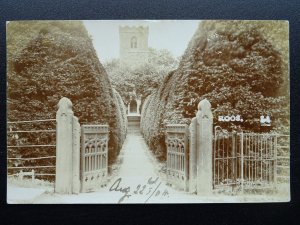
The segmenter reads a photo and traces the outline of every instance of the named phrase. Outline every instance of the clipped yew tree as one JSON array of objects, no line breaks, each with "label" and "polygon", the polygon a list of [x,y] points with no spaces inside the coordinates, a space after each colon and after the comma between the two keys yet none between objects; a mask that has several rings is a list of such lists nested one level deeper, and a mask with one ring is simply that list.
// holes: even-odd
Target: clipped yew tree
[{"label": "clipped yew tree", "polygon": [[[123,103],[117,93],[113,91],[106,72],[98,59],[90,38],[82,22],[78,21],[21,21],[7,23],[7,88],[8,107],[7,115],[8,121],[33,120],[55,118],[59,100],[63,97],[69,98],[73,104],[74,115],[78,117],[80,124],[108,124],[110,128],[109,141],[109,164],[116,158],[126,135],[126,117],[120,114],[125,113]],[[55,155],[55,150],[46,148],[28,149],[18,149],[9,149],[8,155],[11,157],[17,155],[24,157],[37,157],[43,155]],[[20,136],[17,142],[46,144],[50,141],[44,134]],[[20,125],[16,124],[10,129],[31,129],[34,125]],[[36,123],[33,129],[48,129],[44,123]],[[8,137],[8,144],[12,144],[17,141]],[[47,162],[35,162],[45,164],[50,163],[49,159]]]},{"label": "clipped yew tree", "polygon": [[[199,25],[183,56],[178,68],[167,76],[158,91],[149,96],[144,105],[143,110],[142,131],[150,147],[162,159],[166,158],[165,137],[165,125],[169,123],[188,124],[195,115],[199,101],[206,98],[211,102],[214,119],[214,126],[218,125],[228,130],[239,129],[248,132],[270,132],[289,133],[289,98],[288,57],[288,23],[280,21],[203,21]],[[244,120],[230,122],[218,121],[219,116],[230,116],[238,115]],[[271,116],[271,127],[265,127],[260,125],[260,115]]]},{"label": "clipped yew tree", "polygon": [[119,93],[125,103],[128,105],[134,94],[140,97],[142,102],[144,102],[145,98],[155,90],[157,89],[162,82],[164,78],[170,71],[175,69],[178,64],[178,60],[174,58],[168,50],[164,49],[158,50],[151,48],[149,48],[149,58],[147,62],[139,64],[127,64],[122,62],[118,59],[114,59],[104,64],[104,66],[111,80],[112,85]]}]

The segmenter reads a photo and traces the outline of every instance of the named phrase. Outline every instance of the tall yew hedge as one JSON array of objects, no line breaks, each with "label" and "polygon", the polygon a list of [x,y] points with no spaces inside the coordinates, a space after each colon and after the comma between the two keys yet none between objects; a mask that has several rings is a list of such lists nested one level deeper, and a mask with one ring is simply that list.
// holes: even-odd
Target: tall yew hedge
[{"label": "tall yew hedge", "polygon": [[[249,132],[266,132],[275,131],[281,133],[289,133],[289,91],[288,62],[288,23],[280,21],[203,21],[199,25],[183,56],[178,68],[167,76],[158,91],[149,96],[143,108],[142,130],[149,146],[162,159],[166,157],[166,152],[164,140],[165,134],[165,125],[169,123],[178,123],[189,124],[191,119],[195,115],[199,101],[206,98],[211,102],[214,119],[214,124],[230,130],[239,128]],[[218,117],[227,115],[239,115],[243,118],[243,122],[224,122],[218,121]],[[261,115],[270,115],[272,122],[270,127],[262,127],[259,120]]]},{"label": "tall yew hedge", "polygon": [[[8,100],[7,107],[7,121],[32,120],[55,118],[58,102],[63,97],[69,98],[73,104],[74,115],[78,117],[80,124],[108,124],[110,128],[109,151],[109,159],[110,163],[116,158],[126,135],[125,123],[126,117],[119,114],[124,112],[121,99],[115,96],[106,72],[97,57],[90,38],[82,22],[78,21],[17,21],[7,23],[7,96]],[[46,148],[41,149],[7,149],[10,157],[17,155],[24,157],[31,157],[43,155],[52,155],[56,153]],[[19,142],[28,143],[46,143],[50,141],[42,135],[20,135]],[[36,129],[46,129],[46,125],[38,124],[33,127],[29,125],[13,125],[12,130],[33,128]],[[8,136],[8,145],[15,141]],[[52,163],[48,161],[43,163]]]}]

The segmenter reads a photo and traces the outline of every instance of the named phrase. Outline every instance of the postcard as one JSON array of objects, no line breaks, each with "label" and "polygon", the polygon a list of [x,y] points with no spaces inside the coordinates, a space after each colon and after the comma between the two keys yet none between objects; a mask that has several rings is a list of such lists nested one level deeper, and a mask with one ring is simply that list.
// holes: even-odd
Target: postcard
[{"label": "postcard", "polygon": [[76,204],[181,203],[219,203],[290,202],[290,99],[289,76],[289,21],[261,20],[88,20],[28,20],[24,21],[10,21],[6,23],[7,63],[7,204],[49,204],[72,203]]}]

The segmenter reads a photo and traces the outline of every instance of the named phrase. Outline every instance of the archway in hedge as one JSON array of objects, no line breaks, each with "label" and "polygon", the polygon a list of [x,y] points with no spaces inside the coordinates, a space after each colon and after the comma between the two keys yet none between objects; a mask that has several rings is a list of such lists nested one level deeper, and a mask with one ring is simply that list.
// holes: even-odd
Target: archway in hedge
[{"label": "archway in hedge", "polygon": [[129,104],[130,105],[129,109],[129,113],[137,113],[137,101],[134,99],[132,99]]}]

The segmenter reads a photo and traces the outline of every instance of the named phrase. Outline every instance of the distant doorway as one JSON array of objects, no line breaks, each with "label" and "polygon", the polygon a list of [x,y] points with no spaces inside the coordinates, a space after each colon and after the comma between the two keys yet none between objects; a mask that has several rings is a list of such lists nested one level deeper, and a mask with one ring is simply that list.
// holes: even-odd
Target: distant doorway
[{"label": "distant doorway", "polygon": [[137,104],[136,100],[132,99],[134,100],[131,100],[129,104],[130,104],[129,111],[129,113],[137,113]]}]

